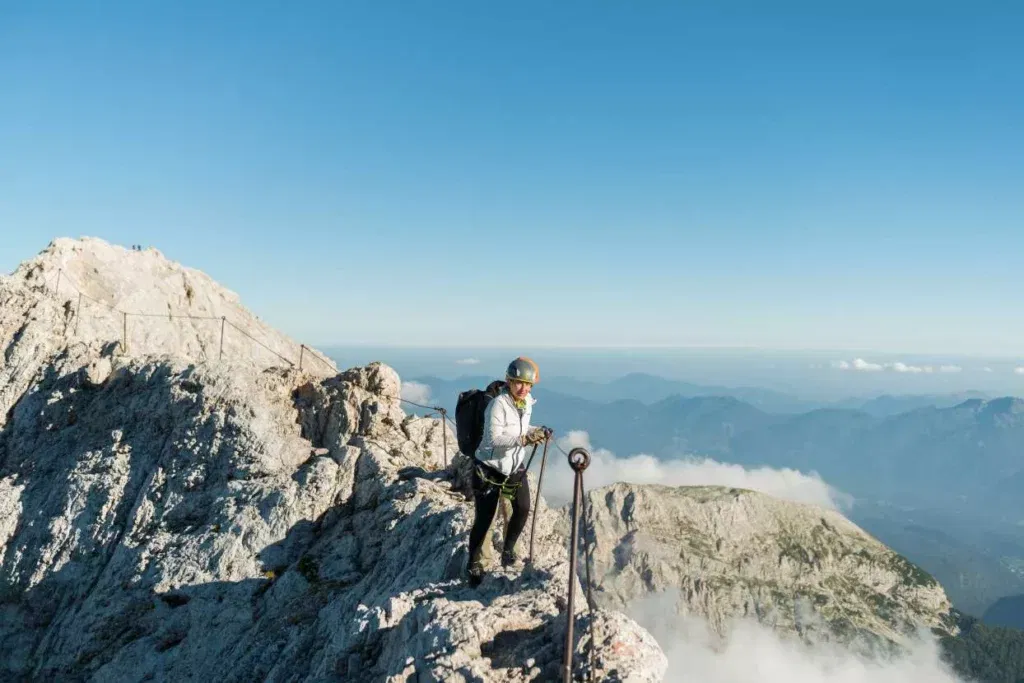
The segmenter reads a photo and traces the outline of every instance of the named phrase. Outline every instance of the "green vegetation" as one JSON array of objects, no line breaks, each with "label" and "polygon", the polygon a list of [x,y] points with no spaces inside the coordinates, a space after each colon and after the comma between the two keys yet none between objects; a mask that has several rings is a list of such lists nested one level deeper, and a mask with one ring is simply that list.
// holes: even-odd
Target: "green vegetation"
[{"label": "green vegetation", "polygon": [[1007,628],[986,626],[977,619],[960,613],[955,613],[960,632],[959,636],[942,638],[943,658],[965,679],[982,683],[1024,683],[1024,631]]},{"label": "green vegetation", "polygon": [[890,564],[891,568],[899,573],[903,578],[904,584],[909,586],[934,587],[938,585],[936,580],[929,574],[916,565],[908,561],[905,557],[894,552],[891,557]]}]

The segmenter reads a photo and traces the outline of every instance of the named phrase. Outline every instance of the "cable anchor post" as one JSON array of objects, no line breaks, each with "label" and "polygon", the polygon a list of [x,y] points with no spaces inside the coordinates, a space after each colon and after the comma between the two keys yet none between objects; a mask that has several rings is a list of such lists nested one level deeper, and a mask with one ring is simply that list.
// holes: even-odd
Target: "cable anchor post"
[{"label": "cable anchor post", "polygon": [[575,473],[573,498],[571,515],[572,519],[569,560],[570,564],[567,609],[567,624],[563,664],[563,683],[572,683],[573,634],[575,618],[574,611],[574,602],[579,524],[583,490],[583,473],[590,464],[591,457],[588,451],[581,447],[575,447],[567,454],[569,464]]}]

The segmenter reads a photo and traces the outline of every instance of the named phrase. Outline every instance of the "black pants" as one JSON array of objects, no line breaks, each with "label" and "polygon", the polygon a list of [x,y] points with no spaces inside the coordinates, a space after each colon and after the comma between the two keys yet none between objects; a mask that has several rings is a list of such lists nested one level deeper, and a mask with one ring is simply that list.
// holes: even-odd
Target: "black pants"
[{"label": "black pants", "polygon": [[512,502],[513,511],[504,537],[504,552],[511,551],[525,527],[530,511],[530,499],[527,475],[525,469],[508,476],[507,483],[503,474],[491,468],[476,463],[473,472],[473,486],[475,506],[475,516],[469,539],[470,565],[479,560],[481,545],[494,518],[500,501],[501,491],[500,486],[489,484],[480,477],[480,470],[484,469],[487,478],[494,482],[512,484],[521,483]]}]

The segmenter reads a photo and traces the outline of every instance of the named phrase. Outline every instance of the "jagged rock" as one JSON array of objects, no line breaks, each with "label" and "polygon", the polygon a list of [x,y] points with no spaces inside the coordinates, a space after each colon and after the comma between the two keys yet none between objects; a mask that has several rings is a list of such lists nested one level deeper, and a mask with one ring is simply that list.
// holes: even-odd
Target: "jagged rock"
[{"label": "jagged rock", "polygon": [[[667,662],[651,635],[622,615],[598,610],[594,632],[598,648],[591,654],[586,604],[579,583],[570,574],[565,538],[556,530],[558,512],[539,506],[535,563],[526,569],[495,569],[476,590],[462,580],[472,507],[456,484],[465,459],[456,456],[454,433],[437,419],[406,416],[398,400],[400,381],[393,369],[378,363],[323,377],[227,355],[223,361],[209,358],[201,339],[149,338],[172,347],[144,354],[136,343],[124,351],[88,337],[84,317],[77,337],[63,336],[59,303],[39,286],[50,262],[45,260],[0,283],[0,291],[13,305],[0,313],[7,418],[0,432],[0,679],[9,680],[408,681],[545,681],[559,678],[570,579],[577,589],[575,666],[583,672],[594,654],[597,680],[660,681]],[[193,306],[217,301],[196,274],[185,274],[191,293],[181,296]],[[104,290],[139,303],[138,285]],[[59,262],[78,277],[90,274],[71,257]],[[83,245],[59,243],[58,253],[78,255]],[[118,281],[97,265],[95,281]],[[157,259],[155,253],[134,254],[116,258]],[[441,467],[447,456],[454,477]]]},{"label": "jagged rock", "polygon": [[598,603],[611,609],[623,609],[636,598],[679,589],[678,614],[704,616],[720,634],[729,619],[749,617],[807,640],[835,640],[855,649],[898,648],[920,628],[955,633],[948,598],[935,579],[873,538],[833,509],[777,499],[754,491],[711,486],[699,487],[639,486],[620,483],[588,492],[584,535],[593,545],[592,568]]},{"label": "jagged rock", "polygon": [[[406,432],[429,434],[417,418],[405,418],[394,400],[375,393],[395,384],[392,370],[379,364],[320,383],[309,400],[309,384],[292,391],[293,373],[245,371],[231,367],[124,361],[102,387],[83,383],[70,356],[18,404],[0,440],[4,461],[0,510],[23,511],[16,529],[0,528],[6,540],[1,579],[5,592],[0,644],[7,675],[37,678],[137,680],[160,675],[177,679],[199,674],[214,680],[404,680],[414,667],[425,680],[545,680],[558,673],[569,570],[564,540],[553,528],[558,513],[541,508],[536,565],[524,573],[501,570],[474,591],[460,581],[471,510],[445,479],[399,478],[403,466],[436,469],[438,454],[427,455],[429,442],[411,440]],[[632,672],[621,680],[658,680],[659,651],[652,638],[634,624],[609,615],[617,639],[632,644],[602,655],[608,668]],[[308,442],[299,431],[316,415],[329,416]],[[310,456],[310,442],[331,444],[329,455]],[[71,411],[79,416],[73,426],[65,423]]]}]

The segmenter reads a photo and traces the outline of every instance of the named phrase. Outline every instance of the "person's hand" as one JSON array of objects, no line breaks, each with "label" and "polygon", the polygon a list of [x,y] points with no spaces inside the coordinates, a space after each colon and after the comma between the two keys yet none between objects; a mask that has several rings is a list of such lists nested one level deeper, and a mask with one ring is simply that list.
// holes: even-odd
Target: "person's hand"
[{"label": "person's hand", "polygon": [[547,437],[547,430],[541,427],[534,427],[529,430],[527,434],[523,436],[523,445],[527,445],[538,444],[544,441]]},{"label": "person's hand", "polygon": [[522,445],[530,445],[541,442],[548,437],[544,430],[539,427],[532,428],[522,436]]}]

